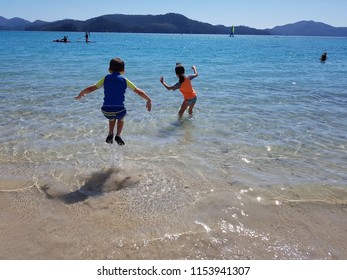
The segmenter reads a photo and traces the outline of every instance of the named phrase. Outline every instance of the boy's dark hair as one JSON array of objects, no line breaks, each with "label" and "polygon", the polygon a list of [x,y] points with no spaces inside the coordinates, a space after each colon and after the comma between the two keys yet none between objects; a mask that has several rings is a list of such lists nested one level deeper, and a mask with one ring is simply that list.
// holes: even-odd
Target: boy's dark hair
[{"label": "boy's dark hair", "polygon": [[181,83],[185,82],[184,81],[185,76],[184,78],[185,68],[179,63],[177,63],[175,68],[175,72],[179,77],[179,82]]},{"label": "boy's dark hair", "polygon": [[110,65],[109,69],[113,72],[120,72],[124,71],[125,67],[125,64],[123,60],[119,58],[113,58],[112,60],[111,58]]}]

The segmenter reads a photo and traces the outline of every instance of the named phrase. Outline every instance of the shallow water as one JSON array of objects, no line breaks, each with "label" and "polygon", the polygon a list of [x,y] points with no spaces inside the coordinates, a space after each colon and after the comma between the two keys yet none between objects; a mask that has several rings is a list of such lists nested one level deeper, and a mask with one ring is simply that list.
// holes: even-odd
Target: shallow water
[{"label": "shallow water", "polygon": [[[51,42],[64,34],[45,32],[0,32],[3,43],[0,47],[0,74],[1,141],[0,152],[2,209],[4,221],[19,221],[12,225],[0,224],[2,230],[10,234],[21,225],[24,229],[18,236],[14,250],[6,249],[0,258],[128,258],[337,258],[346,257],[346,246],[329,246],[332,242],[324,239],[328,246],[317,246],[321,238],[306,243],[299,238],[314,233],[318,235],[328,229],[316,232],[312,216],[322,202],[321,217],[328,217],[330,207],[338,207],[337,217],[343,217],[346,203],[347,73],[346,38],[327,38],[235,36],[127,34],[90,34],[96,43],[87,44],[75,42],[79,34],[70,33],[71,44],[60,44]],[[147,113],[144,101],[131,92],[127,94],[127,116],[123,136],[126,146],[107,145],[104,141],[107,134],[107,120],[101,115],[102,89],[79,101],[73,99],[83,88],[98,81],[107,71],[110,58],[120,56],[126,61],[126,76],[150,95],[153,101],[153,112]],[[182,121],[177,120],[177,113],[182,100],[180,92],[167,92],[158,81],[162,74],[170,84],[175,83],[174,67],[176,62],[182,62],[190,73],[190,65],[197,65],[199,77],[192,81],[199,98],[192,118],[185,116]],[[323,64],[318,60],[323,51],[328,51],[328,61]],[[300,212],[311,214],[300,221]],[[296,228],[299,233],[289,233]],[[332,243],[339,243],[337,236]]]}]

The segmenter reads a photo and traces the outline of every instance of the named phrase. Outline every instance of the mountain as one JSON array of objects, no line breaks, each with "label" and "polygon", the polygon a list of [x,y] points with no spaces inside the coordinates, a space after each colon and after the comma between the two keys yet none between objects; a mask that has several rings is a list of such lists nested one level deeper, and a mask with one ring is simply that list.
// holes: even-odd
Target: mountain
[{"label": "mountain", "polygon": [[[140,33],[167,33],[190,34],[230,34],[230,27],[222,25],[214,25],[190,19],[182,15],[173,13],[169,13],[162,15],[135,15],[113,14],[100,16],[83,21],[70,19],[66,19],[53,22],[36,21],[32,22],[19,18],[6,19],[0,16],[0,30],[16,30],[39,31],[60,31],[83,32],[87,31],[92,32],[117,32]],[[326,36],[347,37],[347,27],[334,27],[323,23],[311,21],[301,21],[294,23],[263,30],[252,28],[245,26],[235,26],[235,31],[236,35],[271,35],[302,36]]]},{"label": "mountain", "polygon": [[[26,30],[45,31],[76,31],[81,32],[85,31],[94,32],[117,32],[140,33],[156,33],[209,34],[226,34],[230,33],[230,28],[222,25],[214,25],[189,19],[181,14],[169,13],[164,15],[125,15],[121,14],[105,15],[93,18],[85,21],[69,20],[63,20],[50,23],[36,24],[35,26],[31,24],[26,27]],[[237,34],[250,34],[269,35],[269,31],[260,30],[248,27],[243,26],[235,28],[238,30]]]},{"label": "mountain", "polygon": [[32,23],[31,22],[17,17],[9,19],[7,19],[3,17],[0,16],[0,30],[24,30],[26,26],[27,26]]},{"label": "mountain", "polygon": [[308,21],[301,21],[299,22],[282,26],[277,26],[270,30],[272,35],[278,35],[299,36],[330,36],[347,37],[347,27],[334,27],[320,22]]}]

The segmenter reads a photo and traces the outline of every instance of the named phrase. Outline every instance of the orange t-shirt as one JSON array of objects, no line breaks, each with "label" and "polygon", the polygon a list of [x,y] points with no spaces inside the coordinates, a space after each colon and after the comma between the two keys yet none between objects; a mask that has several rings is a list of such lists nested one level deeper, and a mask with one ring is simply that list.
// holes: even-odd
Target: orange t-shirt
[{"label": "orange t-shirt", "polygon": [[191,80],[196,77],[192,75],[187,76],[189,77],[185,77],[185,79],[183,83],[177,83],[174,87],[174,89],[179,89],[184,97],[185,100],[189,100],[195,98],[197,94],[192,86],[191,81]]}]

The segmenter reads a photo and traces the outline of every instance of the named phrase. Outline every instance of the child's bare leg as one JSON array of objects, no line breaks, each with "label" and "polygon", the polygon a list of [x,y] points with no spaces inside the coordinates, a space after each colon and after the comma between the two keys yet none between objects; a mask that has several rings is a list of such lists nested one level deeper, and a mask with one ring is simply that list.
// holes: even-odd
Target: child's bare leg
[{"label": "child's bare leg", "polygon": [[181,108],[178,114],[180,119],[181,118],[182,118],[184,113],[188,106],[188,102],[187,101],[183,101],[182,106],[181,104]]},{"label": "child's bare leg", "polygon": [[114,133],[114,129],[116,120],[114,118],[113,120],[109,120],[109,135],[113,135]]},{"label": "child's bare leg", "polygon": [[116,120],[109,120],[109,131],[108,135],[106,139],[106,143],[111,144],[113,143],[113,137],[115,124]]},{"label": "child's bare leg", "polygon": [[118,145],[123,146],[121,145],[125,145],[125,144],[121,137],[119,136],[121,135],[124,124],[124,119],[121,119],[117,121],[117,134],[115,138],[115,142],[116,141]]},{"label": "child's bare leg", "polygon": [[189,113],[191,116],[193,113],[193,109],[195,105],[195,103],[193,103],[193,104],[189,106],[188,114]]},{"label": "child's bare leg", "polygon": [[117,123],[117,135],[120,136],[122,132],[124,124],[124,120],[122,119],[120,120],[118,120]]}]

